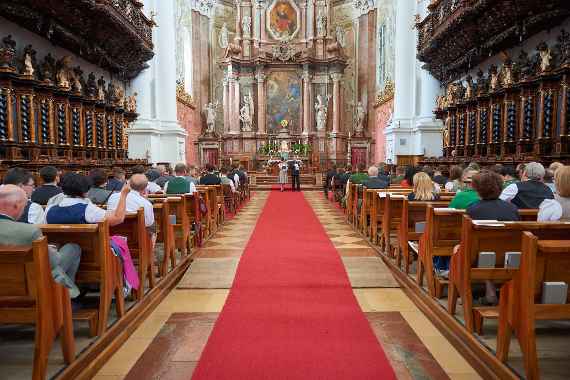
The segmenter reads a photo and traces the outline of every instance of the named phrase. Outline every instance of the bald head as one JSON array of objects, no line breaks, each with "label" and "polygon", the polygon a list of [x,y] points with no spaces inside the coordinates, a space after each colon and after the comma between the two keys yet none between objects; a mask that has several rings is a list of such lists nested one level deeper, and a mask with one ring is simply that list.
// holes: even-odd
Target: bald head
[{"label": "bald head", "polygon": [[135,174],[131,176],[130,181],[130,185],[131,189],[141,193],[145,191],[147,187],[148,183],[148,180],[145,174]]},{"label": "bald head", "polygon": [[26,205],[27,201],[27,197],[26,193],[23,189],[18,186],[9,184],[0,187],[0,213],[11,217],[16,220],[20,217]]}]

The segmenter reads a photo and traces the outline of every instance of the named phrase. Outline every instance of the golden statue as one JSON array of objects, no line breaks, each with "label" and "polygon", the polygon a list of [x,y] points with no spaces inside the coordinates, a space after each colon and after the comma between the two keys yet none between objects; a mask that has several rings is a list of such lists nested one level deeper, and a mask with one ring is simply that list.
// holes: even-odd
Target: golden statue
[{"label": "golden statue", "polygon": [[446,148],[450,146],[450,141],[449,143],[450,136],[451,118],[449,114],[444,122],[444,126],[442,130],[443,147]]}]

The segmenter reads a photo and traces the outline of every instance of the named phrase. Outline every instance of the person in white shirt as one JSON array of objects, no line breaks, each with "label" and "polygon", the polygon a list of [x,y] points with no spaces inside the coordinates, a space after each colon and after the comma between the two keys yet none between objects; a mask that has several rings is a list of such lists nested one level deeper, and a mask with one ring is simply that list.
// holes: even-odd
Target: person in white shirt
[{"label": "person in white shirt", "polygon": [[[131,213],[135,213],[142,207],[144,211],[145,225],[152,237],[154,247],[155,237],[155,223],[153,205],[145,196],[147,195],[146,191],[148,183],[147,177],[143,174],[135,174],[130,177],[129,184],[131,191],[127,194],[126,201],[126,212]],[[120,198],[119,194],[115,193],[108,199],[107,207],[110,211],[115,210],[118,206]]]},{"label": "person in white shirt", "polygon": [[42,224],[45,216],[42,206],[30,200],[32,194],[35,188],[35,183],[34,178],[29,171],[22,168],[12,168],[6,173],[3,184],[6,185],[11,184],[19,187],[23,189],[28,197],[28,201],[18,222],[21,222],[31,224]]},{"label": "person in white shirt", "polygon": [[[126,198],[126,211],[130,213],[137,212],[139,208],[143,207],[145,216],[145,227],[152,227],[155,223],[153,207],[152,203],[146,198],[146,189],[148,184],[148,180],[144,174],[135,174],[129,179],[129,184],[131,189]],[[119,200],[119,194],[115,192],[109,199],[107,206],[108,210],[116,210]]]}]

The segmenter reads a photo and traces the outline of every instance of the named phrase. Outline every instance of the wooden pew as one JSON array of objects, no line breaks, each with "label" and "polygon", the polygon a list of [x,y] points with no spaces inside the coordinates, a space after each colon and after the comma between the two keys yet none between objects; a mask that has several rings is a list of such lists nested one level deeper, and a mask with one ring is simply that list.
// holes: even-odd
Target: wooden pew
[{"label": "wooden pew", "polygon": [[[179,250],[183,256],[189,252],[187,250],[190,231],[189,220],[187,212],[186,201],[185,197],[182,195],[177,197],[168,197],[169,207],[171,215],[176,215],[176,223],[172,226],[174,234],[174,248]],[[171,257],[173,268],[176,266],[176,254]]]},{"label": "wooden pew", "polygon": [[159,266],[159,272],[161,277],[165,277],[168,272],[168,262],[170,261],[173,270],[176,265],[175,248],[174,231],[173,226],[170,222],[169,218],[170,212],[170,204],[168,198],[155,198],[153,203],[155,222],[157,229],[157,242],[163,244],[164,254]]},{"label": "wooden pew", "polygon": [[[452,256],[450,266],[448,306],[448,311],[454,315],[458,296],[461,296],[463,303],[465,326],[471,332],[481,330],[482,319],[492,315],[479,313],[475,315],[477,308],[473,308],[472,283],[483,283],[488,280],[498,283],[503,283],[511,280],[513,276],[518,270],[503,268],[505,252],[512,251],[521,251],[522,231],[529,231],[541,239],[548,239],[553,240],[564,239],[570,236],[570,223],[560,223],[552,222],[548,223],[534,222],[500,222],[493,224],[473,222],[468,216],[464,215],[462,224],[461,245],[457,253]],[[492,251],[496,253],[496,263],[495,268],[475,268],[479,252]],[[494,308],[493,311],[496,318],[498,309]]]},{"label": "wooden pew", "polygon": [[[423,286],[423,276],[425,275],[429,292],[433,297],[440,298],[443,296],[443,289],[448,285],[448,280],[434,275],[433,261],[435,257],[451,257],[453,254],[453,248],[460,243],[462,218],[466,210],[458,209],[428,207],[426,217],[426,227],[425,232],[420,241],[418,266],[417,273],[417,282],[419,286]],[[536,221],[538,212],[538,209],[527,209],[525,210],[519,210],[519,215],[522,221]]]},{"label": "wooden pew", "polygon": [[[193,194],[184,194],[186,208],[186,212],[188,219],[189,236],[188,239],[188,249],[189,255],[194,248],[195,243],[200,247],[202,243],[201,215],[199,207],[199,193],[195,193]],[[192,233],[192,225],[194,225],[195,229]]]},{"label": "wooden pew", "polygon": [[424,233],[415,231],[416,223],[426,222],[427,218],[427,206],[440,207],[447,207],[449,203],[448,201],[409,201],[408,199],[404,199],[402,205],[402,211],[400,219],[400,224],[397,231],[398,239],[398,244],[395,248],[395,256],[398,267],[401,268],[402,259],[404,263],[404,272],[408,274],[411,261],[411,257],[409,252],[410,246],[410,242],[418,242]]},{"label": "wooden pew", "polygon": [[100,294],[97,323],[97,335],[101,335],[106,330],[113,294],[116,300],[116,310],[119,318],[125,314],[125,309],[123,291],[123,276],[120,260],[111,252],[109,228],[107,221],[96,224],[70,225],[39,225],[50,244],[56,244],[62,246],[68,243],[77,243],[81,248],[81,261],[76,278],[76,284],[99,284]]},{"label": "wooden pew", "polygon": [[347,222],[352,224],[353,201],[353,200],[356,189],[356,185],[352,183],[348,182],[346,186],[348,187],[345,206],[346,218]]},{"label": "wooden pew", "polygon": [[372,222],[372,208],[374,200],[379,192],[386,191],[386,189],[369,189],[364,186],[362,194],[362,203],[360,213],[360,230],[366,237],[370,236],[371,230],[370,226]]},{"label": "wooden pew", "polygon": [[222,185],[223,194],[224,198],[224,203],[225,205],[232,214],[235,214],[237,209],[237,205],[236,194],[233,193],[231,188],[229,184],[225,185]]},{"label": "wooden pew", "polygon": [[420,241],[418,257],[417,278],[418,285],[422,286],[424,273],[425,273],[429,294],[437,298],[441,298],[443,294],[443,288],[447,286],[448,280],[434,275],[433,259],[437,256],[450,257],[453,253],[453,247],[460,243],[461,233],[461,226],[464,210],[445,208],[440,208],[433,205],[428,205],[426,211],[426,224],[425,231]]},{"label": "wooden pew", "polygon": [[522,253],[519,271],[501,288],[499,312],[499,327],[497,339],[497,356],[501,361],[507,362],[511,335],[513,331],[518,340],[523,356],[524,365],[527,379],[532,380],[539,379],[539,375],[535,331],[535,320],[553,320],[570,319],[570,304],[542,304],[536,301],[541,300],[542,284],[547,281],[562,281],[570,284],[570,235],[566,235],[566,240],[541,240],[531,232],[525,231],[522,235]]},{"label": "wooden pew", "polygon": [[49,353],[56,337],[61,333],[61,344],[65,363],[69,364],[75,359],[75,343],[73,333],[72,311],[68,290],[53,280],[51,273],[48,251],[47,238],[42,237],[28,246],[0,246],[0,324],[35,324],[35,343],[32,380],[42,380],[46,378]]},{"label": "wooden pew", "polygon": [[392,237],[392,232],[396,232],[400,224],[401,220],[403,202],[407,197],[407,195],[386,193],[384,196],[384,209],[382,223],[381,244],[384,248],[384,253],[389,257],[393,257],[393,248],[391,239]]},{"label": "wooden pew", "polygon": [[203,224],[205,236],[207,238],[211,236],[214,232],[214,227],[212,221],[212,216],[213,212],[210,200],[210,194],[205,186],[198,186],[197,189],[206,206],[207,211],[206,214],[202,215]]},{"label": "wooden pew", "polygon": [[154,288],[155,284],[153,265],[154,261],[151,253],[152,243],[150,236],[146,228],[145,223],[144,209],[140,208],[136,213],[128,213],[122,223],[118,225],[110,227],[110,236],[116,235],[126,237],[131,257],[137,266],[140,283],[140,289],[136,291],[136,297],[138,301],[143,299],[147,276],[149,281],[149,288]]},{"label": "wooden pew", "polygon": [[383,218],[385,203],[385,197],[387,193],[396,194],[403,194],[407,195],[409,192],[409,190],[405,190],[405,192],[399,191],[394,191],[385,189],[385,190],[377,192],[372,198],[371,202],[371,206],[370,229],[370,234],[372,242],[380,245],[380,249],[384,251],[384,241],[382,237],[382,231],[381,226]]}]

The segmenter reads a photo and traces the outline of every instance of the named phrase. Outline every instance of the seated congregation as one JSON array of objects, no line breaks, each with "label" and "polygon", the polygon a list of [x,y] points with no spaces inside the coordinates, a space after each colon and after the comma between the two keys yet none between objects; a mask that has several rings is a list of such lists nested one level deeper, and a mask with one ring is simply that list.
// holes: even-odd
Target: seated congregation
[{"label": "seated congregation", "polygon": [[[52,166],[45,166],[37,174],[18,167],[7,170],[0,187],[0,324],[0,346],[3,350],[18,349],[29,354],[29,378],[42,379],[64,372],[73,379],[80,372],[78,361],[84,367],[90,362],[90,351],[102,349],[124,332],[127,320],[142,319],[146,308],[175,284],[190,264],[194,250],[215,233],[250,198],[248,174],[237,165],[219,170],[209,165],[202,170],[177,163],[171,176],[169,168],[161,165],[151,168],[136,166],[128,173],[118,166],[110,170],[96,168],[85,174],[70,171],[63,172]],[[60,361],[51,348],[59,335],[63,356]],[[29,325],[34,326],[35,334],[29,335]]]},{"label": "seated congregation", "polygon": [[[568,294],[570,255],[570,167],[554,161],[547,169],[537,161],[515,166],[497,165],[484,168],[473,162],[465,166],[439,167],[398,167],[389,174],[384,164],[370,167],[366,174],[364,165],[359,165],[356,172],[351,166],[331,168],[325,175],[324,194],[332,202],[337,202],[353,227],[368,238],[402,283],[418,296],[436,325],[457,337],[465,352],[469,352],[484,364],[493,368],[493,373],[501,378],[516,375],[535,380],[563,370],[554,364],[558,349],[563,353],[567,350],[552,343],[569,331],[570,309]],[[513,349],[513,336],[518,344]]]}]

